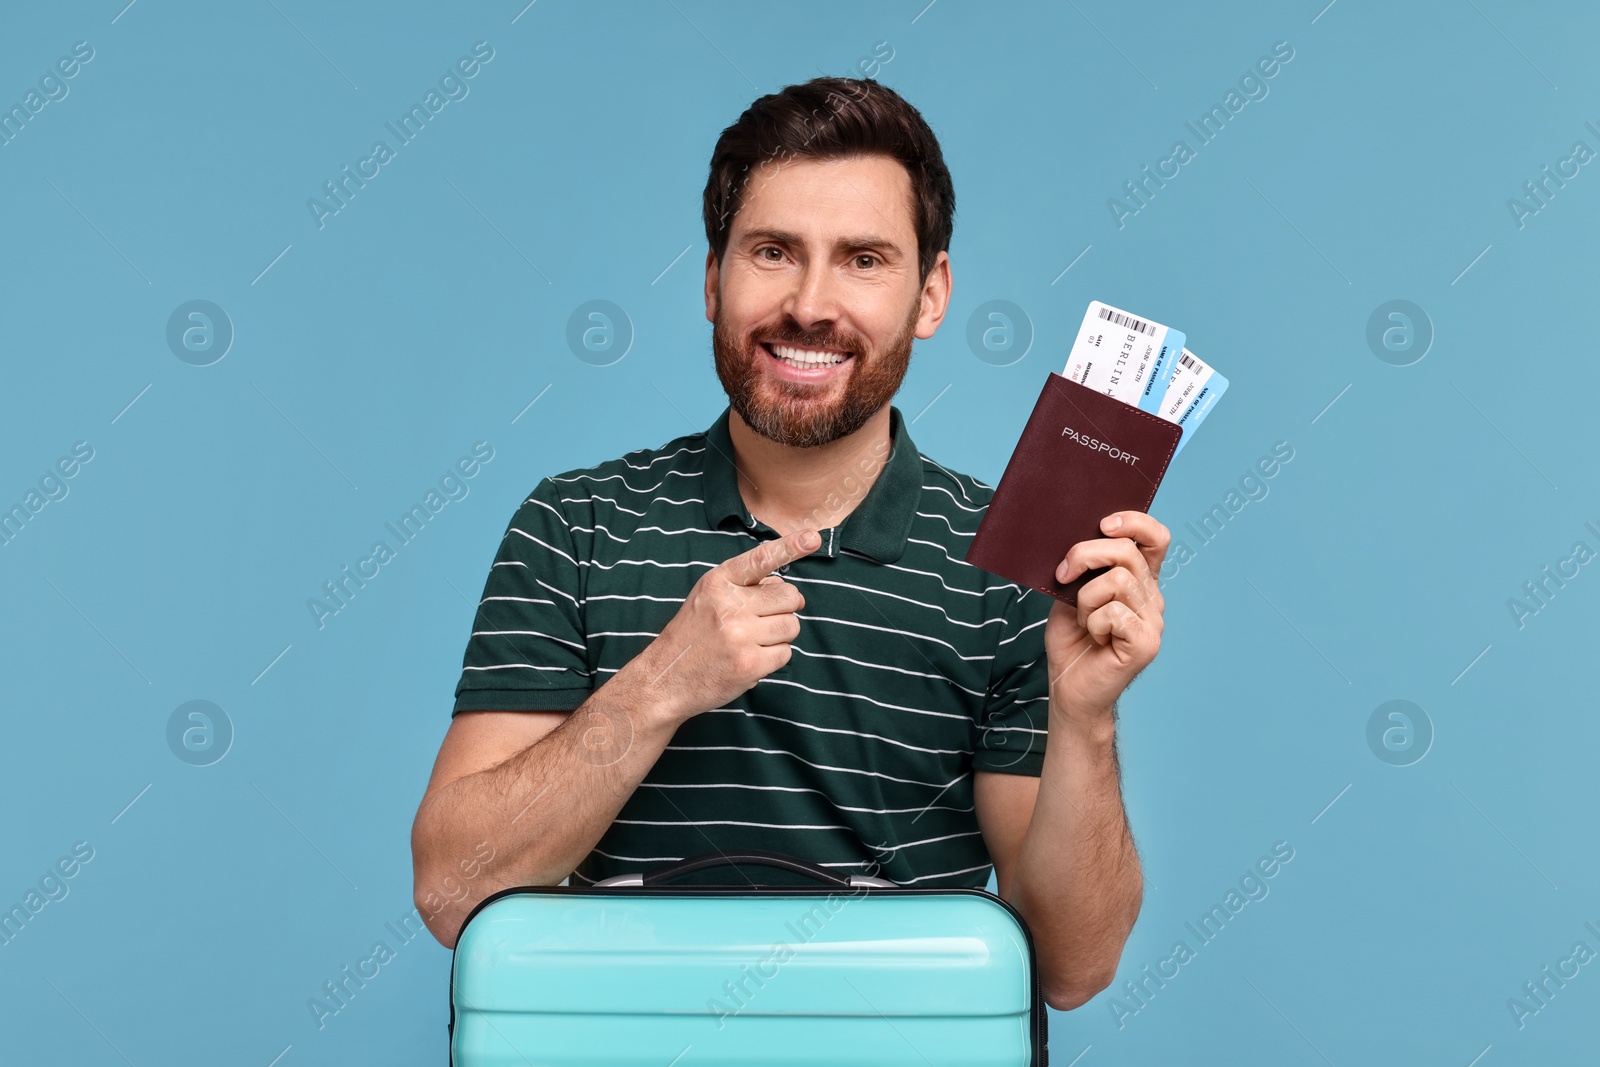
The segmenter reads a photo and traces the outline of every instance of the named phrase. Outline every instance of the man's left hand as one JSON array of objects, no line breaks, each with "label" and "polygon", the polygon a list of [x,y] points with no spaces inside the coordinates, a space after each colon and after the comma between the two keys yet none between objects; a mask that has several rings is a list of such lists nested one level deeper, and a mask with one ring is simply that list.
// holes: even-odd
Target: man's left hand
[{"label": "man's left hand", "polygon": [[1111,568],[1080,587],[1076,607],[1057,600],[1047,619],[1044,638],[1050,682],[1050,707],[1085,725],[1105,725],[1111,721],[1115,702],[1129,683],[1157,655],[1163,626],[1164,599],[1158,587],[1158,574],[1170,542],[1170,531],[1146,512],[1124,511],[1107,516],[1099,528],[1109,536],[1073,544],[1055,572],[1058,580],[1068,582],[1089,569]]}]

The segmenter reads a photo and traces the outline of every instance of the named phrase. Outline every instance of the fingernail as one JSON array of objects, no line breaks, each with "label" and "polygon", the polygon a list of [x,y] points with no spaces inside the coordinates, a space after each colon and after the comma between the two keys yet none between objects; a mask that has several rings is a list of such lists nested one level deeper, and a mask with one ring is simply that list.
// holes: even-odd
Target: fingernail
[{"label": "fingernail", "polygon": [[1120,515],[1114,515],[1109,517],[1105,522],[1103,528],[1109,532],[1118,529],[1122,524],[1122,519]]}]

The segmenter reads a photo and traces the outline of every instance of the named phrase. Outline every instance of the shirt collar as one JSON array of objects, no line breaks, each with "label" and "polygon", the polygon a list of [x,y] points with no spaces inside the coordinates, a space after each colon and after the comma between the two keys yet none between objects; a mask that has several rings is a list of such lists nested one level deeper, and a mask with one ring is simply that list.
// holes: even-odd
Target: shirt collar
[{"label": "shirt collar", "polygon": [[[831,537],[823,530],[823,542],[816,554],[835,556],[841,547],[863,554],[883,563],[895,562],[903,553],[923,488],[921,456],[906,430],[902,413],[892,404],[890,408],[890,456],[868,491]],[[704,455],[704,504],[708,527],[719,530],[729,518],[736,518],[749,529],[757,524],[740,495],[733,459],[734,451],[729,430],[731,404],[704,433],[707,445]],[[866,478],[852,469],[841,478],[840,495],[847,495]]]}]

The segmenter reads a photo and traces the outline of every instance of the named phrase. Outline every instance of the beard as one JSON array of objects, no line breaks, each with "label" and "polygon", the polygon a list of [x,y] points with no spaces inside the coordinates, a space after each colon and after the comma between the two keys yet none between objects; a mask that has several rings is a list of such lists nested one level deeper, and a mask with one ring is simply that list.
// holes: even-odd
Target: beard
[{"label": "beard", "polygon": [[[921,303],[917,299],[897,335],[879,352],[868,352],[858,337],[827,332],[808,334],[790,319],[779,329],[737,339],[723,317],[725,302],[720,302],[713,324],[713,346],[716,369],[733,409],[755,432],[779,444],[804,448],[825,445],[855,432],[895,396],[907,372]],[[818,384],[779,380],[761,361],[772,359],[758,341],[850,352],[841,395],[830,403],[822,399],[826,393],[840,388],[831,381]]]}]

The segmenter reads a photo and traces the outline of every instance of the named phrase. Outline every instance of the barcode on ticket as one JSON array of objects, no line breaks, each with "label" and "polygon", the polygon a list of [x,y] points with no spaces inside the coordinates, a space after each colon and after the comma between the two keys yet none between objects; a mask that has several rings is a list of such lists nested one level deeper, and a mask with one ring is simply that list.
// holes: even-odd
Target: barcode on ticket
[{"label": "barcode on ticket", "polygon": [[1100,307],[1099,316],[1119,326],[1154,336],[1157,331],[1153,324],[1140,320],[1128,315],[1117,312],[1107,307]]}]

